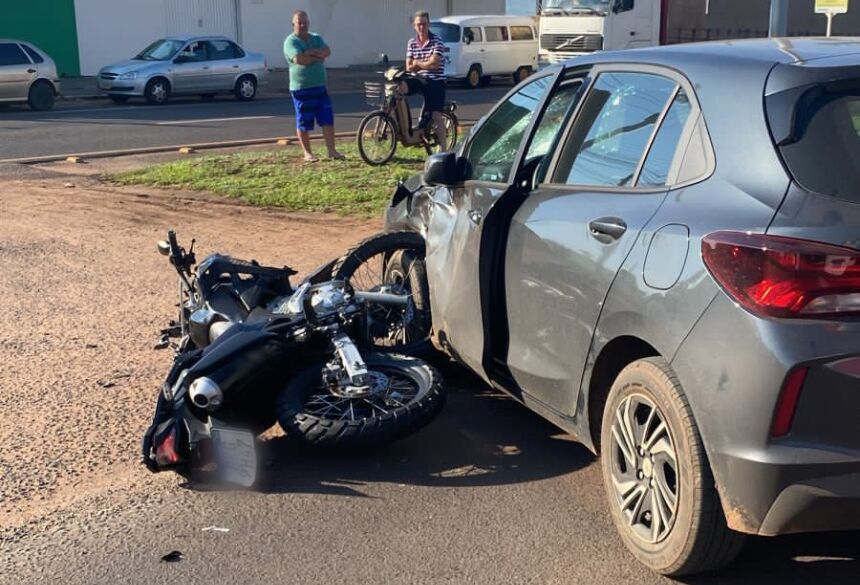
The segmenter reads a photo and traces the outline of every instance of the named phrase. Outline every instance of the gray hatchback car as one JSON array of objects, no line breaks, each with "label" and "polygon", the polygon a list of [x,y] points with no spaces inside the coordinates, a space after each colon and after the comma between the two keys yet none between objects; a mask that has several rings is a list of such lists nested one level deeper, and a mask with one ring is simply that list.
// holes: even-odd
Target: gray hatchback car
[{"label": "gray hatchback car", "polygon": [[247,52],[229,38],[222,37],[178,36],[159,40],[152,43],[132,59],[103,67],[98,73],[98,88],[115,102],[122,103],[135,96],[143,97],[151,104],[165,104],[172,95],[198,95],[204,99],[212,99],[217,93],[231,93],[240,101],[250,101],[256,96],[257,88],[267,80],[268,72],[265,57],[261,54]]},{"label": "gray hatchback car", "polygon": [[0,39],[0,103],[27,102],[33,110],[49,110],[54,107],[55,98],[59,91],[59,79],[54,61],[45,53],[30,43],[18,40]]},{"label": "gray hatchback car", "polygon": [[457,152],[432,155],[422,176],[399,188],[387,212],[387,231],[411,230],[423,234],[433,325],[438,343],[464,365],[599,452],[609,509],[624,543],[640,561],[661,574],[680,575],[715,569],[733,560],[745,534],[770,535],[817,530],[860,529],[860,164],[860,41],[853,39],[777,39],[707,43],[593,54],[538,73],[510,91],[477,125]]}]

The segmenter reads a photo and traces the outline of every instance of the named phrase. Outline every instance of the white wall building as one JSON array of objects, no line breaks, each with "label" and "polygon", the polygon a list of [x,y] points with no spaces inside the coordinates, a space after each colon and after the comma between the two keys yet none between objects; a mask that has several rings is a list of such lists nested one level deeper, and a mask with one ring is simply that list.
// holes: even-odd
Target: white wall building
[{"label": "white wall building", "polygon": [[220,34],[236,39],[246,50],[265,53],[269,68],[286,68],[282,49],[284,37],[291,32],[291,17],[294,10],[301,9],[309,13],[312,31],[322,35],[333,51],[327,64],[330,68],[375,62],[379,54],[385,52],[393,59],[404,59],[407,40],[411,35],[410,17],[417,10],[429,10],[431,18],[458,14],[505,14],[505,0],[74,0],[81,75],[94,75],[103,65],[131,57],[152,41],[174,34]]}]

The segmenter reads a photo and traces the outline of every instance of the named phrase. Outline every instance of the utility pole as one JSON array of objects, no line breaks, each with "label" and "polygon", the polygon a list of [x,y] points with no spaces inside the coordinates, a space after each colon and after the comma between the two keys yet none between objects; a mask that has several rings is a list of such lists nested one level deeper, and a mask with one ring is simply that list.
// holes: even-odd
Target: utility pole
[{"label": "utility pole", "polygon": [[769,37],[784,37],[788,35],[788,22],[789,0],[771,0],[770,7],[769,30]]}]

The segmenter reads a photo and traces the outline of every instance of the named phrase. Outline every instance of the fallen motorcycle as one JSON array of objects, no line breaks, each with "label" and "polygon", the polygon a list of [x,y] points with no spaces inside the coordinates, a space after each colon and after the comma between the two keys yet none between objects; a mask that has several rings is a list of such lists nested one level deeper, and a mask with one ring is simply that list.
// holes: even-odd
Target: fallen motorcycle
[{"label": "fallen motorcycle", "polygon": [[[276,269],[214,253],[197,266],[192,244],[188,252],[178,244],[174,231],[158,247],[169,259],[180,279],[179,319],[165,333],[179,338],[172,367],[158,394],[155,414],[143,440],[143,461],[152,472],[172,470],[194,480],[213,479],[250,487],[257,477],[256,437],[277,422],[288,434],[305,443],[354,449],[371,447],[410,435],[431,421],[441,409],[445,397],[439,373],[421,359],[401,352],[424,349],[429,342],[429,309],[423,265],[423,243],[406,234],[387,234],[364,242],[342,258],[322,267],[293,289],[289,280],[296,272],[287,267]],[[362,283],[362,269],[372,276]]]}]

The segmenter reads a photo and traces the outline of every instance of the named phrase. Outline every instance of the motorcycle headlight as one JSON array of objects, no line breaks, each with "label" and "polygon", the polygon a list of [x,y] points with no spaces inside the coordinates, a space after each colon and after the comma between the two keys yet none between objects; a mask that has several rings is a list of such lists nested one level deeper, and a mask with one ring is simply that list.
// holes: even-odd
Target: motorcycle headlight
[{"label": "motorcycle headlight", "polygon": [[121,80],[133,80],[137,78],[137,73],[135,72],[128,72],[123,74],[118,78]]}]

